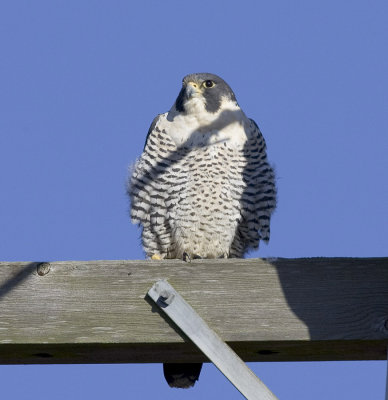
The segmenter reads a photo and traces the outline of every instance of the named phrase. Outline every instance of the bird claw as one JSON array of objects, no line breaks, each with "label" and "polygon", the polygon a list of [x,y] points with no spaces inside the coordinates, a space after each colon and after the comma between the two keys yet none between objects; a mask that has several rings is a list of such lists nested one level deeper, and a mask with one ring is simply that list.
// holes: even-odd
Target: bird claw
[{"label": "bird claw", "polygon": [[191,262],[191,258],[189,254],[186,252],[184,252],[182,258],[184,262],[189,262],[189,263]]},{"label": "bird claw", "polygon": [[191,257],[190,254],[186,252],[184,252],[182,257],[183,261],[188,262],[190,262],[195,259],[202,259],[202,257],[201,256],[197,254],[193,254]]}]

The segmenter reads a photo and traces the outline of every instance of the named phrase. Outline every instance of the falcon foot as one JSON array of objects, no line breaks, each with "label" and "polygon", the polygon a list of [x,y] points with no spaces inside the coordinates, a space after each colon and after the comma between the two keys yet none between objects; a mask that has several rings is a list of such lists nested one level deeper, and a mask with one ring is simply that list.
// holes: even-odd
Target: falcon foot
[{"label": "falcon foot", "polygon": [[152,260],[160,260],[163,258],[158,254],[153,254],[151,257]]},{"label": "falcon foot", "polygon": [[191,258],[189,254],[186,252],[184,252],[182,258],[184,262],[189,262],[189,263],[191,262]]},{"label": "falcon foot", "polygon": [[189,253],[185,252],[184,252],[182,257],[183,261],[188,262],[190,262],[195,259],[202,259],[202,257],[200,255],[196,254],[190,255]]}]

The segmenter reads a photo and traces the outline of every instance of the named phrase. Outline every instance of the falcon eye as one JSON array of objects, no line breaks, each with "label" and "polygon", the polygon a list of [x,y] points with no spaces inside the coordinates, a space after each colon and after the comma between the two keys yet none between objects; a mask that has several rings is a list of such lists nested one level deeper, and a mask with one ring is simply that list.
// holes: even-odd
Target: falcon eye
[{"label": "falcon eye", "polygon": [[211,80],[208,80],[204,81],[203,85],[207,88],[210,88],[214,86],[216,84]]}]

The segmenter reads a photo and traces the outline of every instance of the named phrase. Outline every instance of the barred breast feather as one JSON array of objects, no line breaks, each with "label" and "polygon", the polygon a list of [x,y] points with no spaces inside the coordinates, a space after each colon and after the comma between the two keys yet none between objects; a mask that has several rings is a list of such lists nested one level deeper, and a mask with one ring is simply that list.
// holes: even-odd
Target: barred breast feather
[{"label": "barred breast feather", "polygon": [[[128,191],[131,201],[131,220],[142,227],[142,244],[148,258],[156,254],[163,258],[182,258],[184,253],[205,258],[230,257],[243,257],[249,250],[258,248],[260,239],[268,242],[270,235],[270,217],[276,205],[276,193],[274,172],[267,160],[265,142],[259,129],[253,120],[246,119],[244,126],[244,138],[238,146],[228,139],[186,141],[178,145],[168,133],[167,113],[158,116],[151,125],[143,153],[134,166],[128,186]],[[208,139],[216,133],[208,131]],[[205,137],[203,132],[196,132],[198,136]]]}]

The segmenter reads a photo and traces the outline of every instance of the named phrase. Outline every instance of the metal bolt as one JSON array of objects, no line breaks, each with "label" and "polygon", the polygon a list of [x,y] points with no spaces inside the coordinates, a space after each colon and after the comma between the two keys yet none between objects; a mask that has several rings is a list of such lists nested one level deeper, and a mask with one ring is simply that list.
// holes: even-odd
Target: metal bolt
[{"label": "metal bolt", "polygon": [[167,290],[162,290],[159,295],[159,298],[157,302],[162,308],[165,308],[169,306],[173,301],[175,297],[175,294]]},{"label": "metal bolt", "polygon": [[173,293],[167,290],[162,290],[164,291],[161,291],[160,295],[163,300],[164,303],[168,305],[171,304],[175,296]]}]

